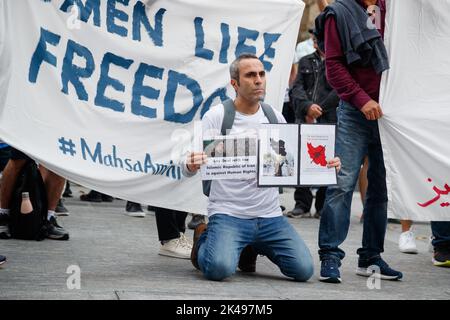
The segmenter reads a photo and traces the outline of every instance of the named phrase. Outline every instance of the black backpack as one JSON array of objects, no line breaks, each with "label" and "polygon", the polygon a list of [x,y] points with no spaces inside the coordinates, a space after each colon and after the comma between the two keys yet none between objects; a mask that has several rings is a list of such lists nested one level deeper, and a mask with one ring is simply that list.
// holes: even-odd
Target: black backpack
[{"label": "black backpack", "polygon": [[[221,135],[226,135],[228,130],[232,128],[234,122],[236,110],[233,100],[229,99],[223,101],[224,111],[224,117],[222,122],[221,131]],[[276,115],[271,106],[265,103],[261,102],[261,106],[265,116],[269,119],[269,123],[277,124],[278,122]],[[212,180],[203,180],[202,183],[203,192],[205,196],[209,197],[211,185]]]},{"label": "black backpack", "polygon": [[[48,210],[46,188],[38,167],[34,161],[27,161],[24,167],[21,171],[17,179],[11,196],[10,205],[10,218],[9,227],[12,238],[28,240],[43,240],[46,236],[47,208]],[[28,214],[21,214],[22,192],[28,192],[34,210]]]}]

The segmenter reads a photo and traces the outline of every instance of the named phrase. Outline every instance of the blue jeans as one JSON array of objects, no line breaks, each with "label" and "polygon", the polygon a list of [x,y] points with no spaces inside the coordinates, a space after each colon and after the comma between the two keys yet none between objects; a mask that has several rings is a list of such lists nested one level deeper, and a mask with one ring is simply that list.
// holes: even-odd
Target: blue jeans
[{"label": "blue jeans", "polygon": [[439,248],[450,248],[450,221],[431,221],[431,225],[432,233],[434,238],[432,242],[432,246]]},{"label": "blue jeans", "polygon": [[345,252],[339,247],[347,237],[350,220],[350,213],[353,193],[358,177],[363,159],[367,154],[369,159],[368,174],[368,186],[364,208],[364,220],[362,246],[357,252],[360,258],[364,260],[379,256],[384,250],[384,241],[387,223],[387,194],[384,162],[377,121],[368,121],[362,113],[347,102],[341,101],[339,105],[336,142],[336,155],[341,158],[342,168],[338,174],[337,185],[328,187],[325,202],[320,221],[319,238],[319,254],[321,259],[330,258],[341,260],[345,257]]},{"label": "blue jeans", "polygon": [[235,273],[241,252],[247,245],[251,244],[257,253],[266,256],[279,267],[283,274],[297,281],[307,281],[313,274],[313,261],[309,250],[299,235],[289,223],[285,217],[242,219],[223,214],[215,214],[209,218],[208,227],[198,240],[198,264],[205,277],[210,280],[222,280]]}]

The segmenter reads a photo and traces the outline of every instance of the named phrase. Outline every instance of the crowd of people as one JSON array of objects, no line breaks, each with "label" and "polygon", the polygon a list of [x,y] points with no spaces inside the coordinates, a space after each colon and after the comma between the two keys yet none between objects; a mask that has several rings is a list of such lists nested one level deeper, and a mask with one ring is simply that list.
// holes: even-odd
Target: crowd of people
[{"label": "crowd of people", "polygon": [[[319,281],[338,284],[342,281],[339,269],[345,256],[341,247],[347,236],[350,223],[350,210],[354,191],[358,181],[364,208],[361,220],[363,226],[362,245],[358,250],[357,275],[370,277],[375,265],[382,280],[400,280],[403,276],[402,272],[390,266],[382,257],[387,223],[387,200],[386,175],[377,120],[384,116],[379,100],[381,74],[390,67],[383,41],[386,9],[385,0],[339,0],[329,5],[326,0],[316,0],[323,11],[317,18],[315,28],[310,30],[311,38],[304,44],[307,48],[305,56],[297,57],[293,63],[282,113],[271,107],[262,108],[266,87],[266,74],[264,66],[256,55],[248,53],[240,55],[230,65],[230,82],[236,93],[236,98],[232,101],[235,113],[228,135],[252,135],[261,123],[337,123],[336,157],[328,160],[327,166],[337,171],[337,185],[317,188],[301,187],[294,189],[295,207],[284,215],[280,204],[278,188],[258,188],[256,178],[248,180],[233,179],[212,180],[208,192],[208,218],[194,214],[188,226],[194,230],[194,238],[192,242],[185,237],[187,213],[158,207],[150,207],[155,213],[160,246],[159,254],[177,258],[190,259],[194,267],[200,270],[208,280],[221,280],[231,276],[238,268],[244,272],[255,272],[257,256],[264,255],[277,266],[286,277],[302,282],[310,279],[314,271],[313,259],[310,250],[287,218],[320,218],[318,237],[321,266]],[[0,237],[9,238],[7,227],[10,210],[11,192],[18,175],[26,163],[33,160],[24,153],[0,142],[0,170],[2,177],[0,192]],[[40,165],[47,193],[48,210],[46,226],[48,239],[69,240],[69,233],[57,223],[57,215],[69,215],[60,195],[71,196],[70,185],[64,178]],[[433,265],[450,267],[450,222],[431,221]],[[208,110],[202,119],[203,131],[220,135],[226,107],[220,104]],[[183,176],[193,177],[205,162],[208,156],[202,152],[190,152],[182,164]],[[411,221],[401,221],[402,227],[399,244],[400,252],[417,253]],[[115,198],[93,190],[81,196],[80,201],[99,202],[112,202]],[[142,218],[146,215],[140,204],[128,201],[125,208],[126,215]],[[360,34],[362,43],[351,42],[350,29]],[[368,19],[379,20],[378,29],[368,27]],[[311,214],[315,189],[315,215]],[[0,265],[6,261],[6,257],[0,255]],[[377,6],[378,10],[370,10],[371,6]]]}]

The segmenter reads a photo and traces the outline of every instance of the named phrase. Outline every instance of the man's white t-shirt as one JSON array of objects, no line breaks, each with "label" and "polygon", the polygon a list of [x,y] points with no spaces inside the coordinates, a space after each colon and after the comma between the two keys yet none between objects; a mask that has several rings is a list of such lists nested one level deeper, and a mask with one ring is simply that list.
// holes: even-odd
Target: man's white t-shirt
[{"label": "man's white t-shirt", "polygon": [[[279,188],[257,188],[257,182],[256,178],[249,180],[232,179],[222,180],[212,180],[208,204],[208,216],[220,213],[236,217],[249,219],[258,217],[269,218],[280,216],[282,215],[279,202]],[[254,115],[247,115],[236,111],[234,122],[232,127],[227,136],[256,136],[261,123],[269,123],[261,107]],[[202,127],[204,135],[222,135],[220,133],[224,116],[224,107],[220,104],[210,109],[204,116],[202,120]],[[274,109],[277,118],[279,123],[287,123],[280,112]]]}]

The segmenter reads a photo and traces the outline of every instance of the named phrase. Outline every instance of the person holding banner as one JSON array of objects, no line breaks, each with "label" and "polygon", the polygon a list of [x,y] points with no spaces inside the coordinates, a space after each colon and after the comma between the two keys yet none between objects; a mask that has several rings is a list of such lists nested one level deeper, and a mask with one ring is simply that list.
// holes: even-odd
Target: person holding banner
[{"label": "person holding banner", "polygon": [[385,0],[338,0],[326,7],[316,20],[316,34],[320,48],[324,49],[327,79],[340,98],[338,114],[336,153],[342,160],[343,169],[338,175],[338,185],[328,187],[320,223],[319,238],[319,252],[321,263],[320,281],[334,283],[341,283],[339,268],[346,253],[338,247],[343,243],[348,233],[352,196],[364,157],[368,155],[369,162],[368,173],[368,186],[364,208],[364,218],[362,246],[357,252],[359,256],[357,274],[362,276],[371,277],[375,271],[381,279],[398,280],[402,278],[402,273],[393,269],[380,257],[384,249],[384,241],[387,224],[387,201],[386,174],[377,120],[383,116],[382,109],[378,102],[382,72],[389,68],[387,53],[383,40],[386,9]]},{"label": "person holding banner", "polygon": [[[219,281],[234,274],[238,266],[241,253],[249,244],[256,254],[265,255],[278,266],[284,275],[297,281],[306,281],[313,275],[313,261],[309,250],[303,240],[282,214],[279,203],[278,188],[257,188],[257,182],[255,178],[250,180],[230,179],[212,181],[208,204],[209,223],[197,226],[194,233],[194,241],[191,257],[192,264],[202,272],[207,279]],[[264,66],[254,54],[242,54],[230,66],[231,83],[237,93],[234,102],[236,113],[230,134],[254,134],[261,123],[267,123],[268,119],[263,111],[260,102],[265,97],[266,80]],[[221,133],[221,126],[224,116],[224,105],[218,105],[207,112],[202,119],[203,134]],[[193,152],[189,154],[183,169],[184,176],[193,176],[206,161],[206,154],[202,152]],[[272,109],[280,124],[286,122],[280,112]],[[334,158],[328,165],[339,169],[340,164],[339,158]]]}]

